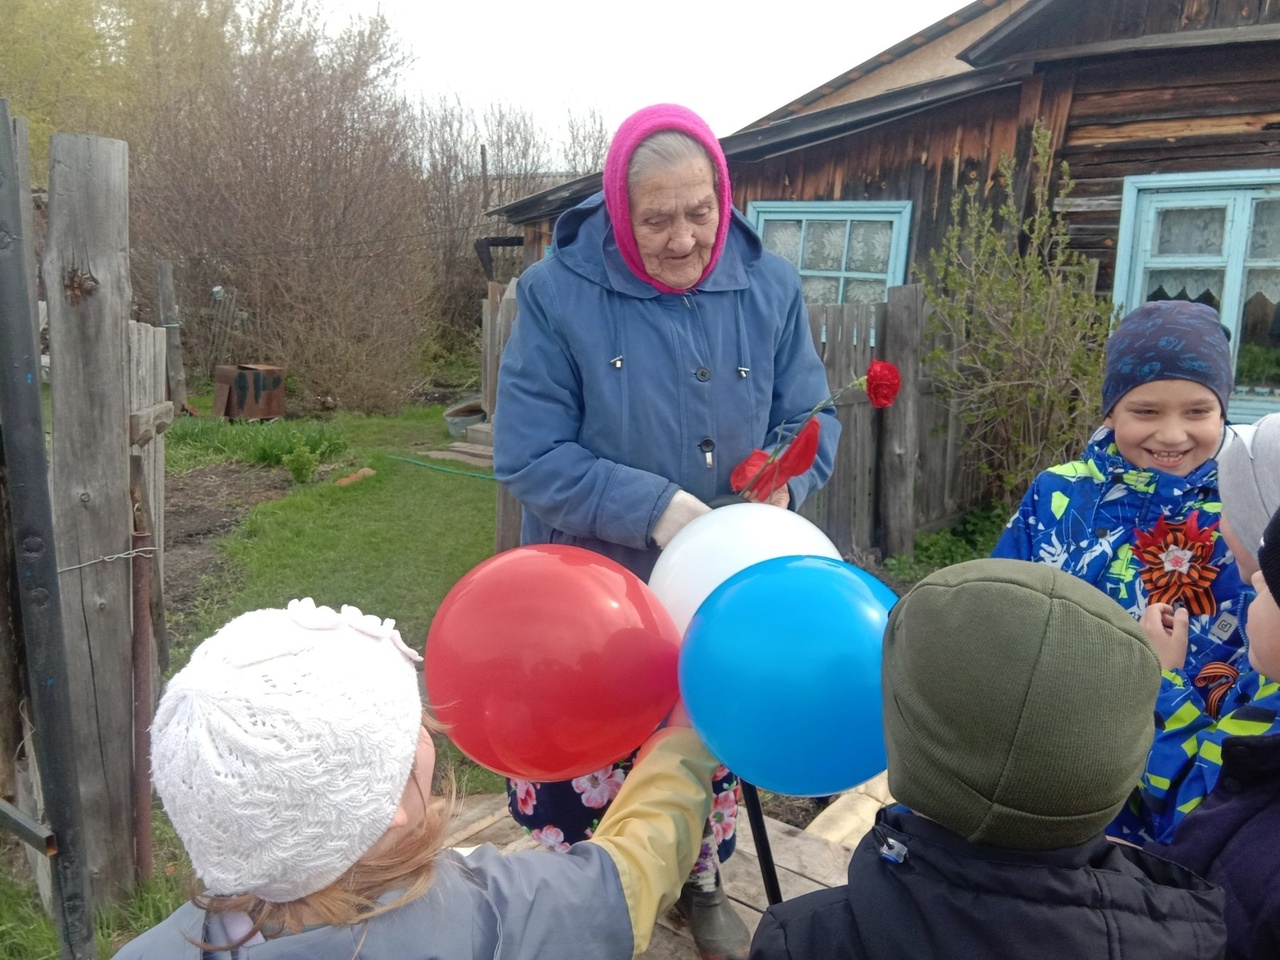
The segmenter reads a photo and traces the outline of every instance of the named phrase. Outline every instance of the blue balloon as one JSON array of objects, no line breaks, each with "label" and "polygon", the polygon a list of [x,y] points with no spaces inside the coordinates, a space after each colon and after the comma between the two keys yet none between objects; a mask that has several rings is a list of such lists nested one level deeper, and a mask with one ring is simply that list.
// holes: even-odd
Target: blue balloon
[{"label": "blue balloon", "polygon": [[855,566],[852,568],[855,575],[870,589],[873,596],[886,610],[891,610],[900,597],[882,581],[869,572]]},{"label": "blue balloon", "polygon": [[830,795],[857,785],[886,768],[880,685],[881,647],[888,611],[852,565],[825,557],[792,557],[770,559],[742,570],[721,584],[699,607],[686,632],[679,663],[680,689],[693,726],[716,757],[746,780],[772,792],[800,796]]}]

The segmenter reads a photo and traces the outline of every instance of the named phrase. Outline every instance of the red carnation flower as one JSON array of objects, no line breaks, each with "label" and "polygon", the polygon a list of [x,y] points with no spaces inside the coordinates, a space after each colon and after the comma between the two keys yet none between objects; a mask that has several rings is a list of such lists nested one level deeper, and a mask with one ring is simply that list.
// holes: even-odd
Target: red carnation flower
[{"label": "red carnation flower", "polygon": [[866,376],[865,391],[873,407],[882,408],[892,405],[901,388],[901,377],[898,369],[893,363],[879,360],[872,360]]}]

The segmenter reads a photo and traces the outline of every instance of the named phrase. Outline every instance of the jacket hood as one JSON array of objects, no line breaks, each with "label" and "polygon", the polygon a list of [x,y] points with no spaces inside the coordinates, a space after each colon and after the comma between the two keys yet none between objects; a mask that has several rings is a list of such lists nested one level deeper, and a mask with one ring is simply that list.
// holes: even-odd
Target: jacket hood
[{"label": "jacket hood", "polygon": [[[598,192],[564,213],[554,227],[552,250],[548,255],[556,257],[577,274],[607,289],[633,297],[645,299],[659,296],[661,291],[636,276],[626,264],[619,249],[614,229],[605,205],[603,192]],[[748,221],[735,209],[732,216],[723,251],[712,272],[690,292],[707,292],[742,289],[747,286],[748,275],[763,255],[763,245]]]}]

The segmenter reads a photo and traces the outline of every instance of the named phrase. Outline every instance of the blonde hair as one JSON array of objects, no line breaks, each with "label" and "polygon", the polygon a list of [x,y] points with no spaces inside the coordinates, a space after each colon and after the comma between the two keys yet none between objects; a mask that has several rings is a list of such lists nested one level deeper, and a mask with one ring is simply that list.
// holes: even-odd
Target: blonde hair
[{"label": "blonde hair", "polygon": [[[426,815],[389,849],[366,854],[333,883],[315,892],[286,903],[268,902],[253,894],[212,895],[194,891],[190,900],[210,914],[243,913],[252,921],[251,929],[236,941],[228,944],[197,943],[204,950],[234,950],[261,932],[267,937],[298,933],[309,925],[350,926],[389,912],[424,895],[434,881],[435,862],[442,847],[447,825],[455,809],[456,788],[451,774],[446,777],[440,795],[420,797]],[[422,725],[429,735],[443,733],[444,727],[424,708]],[[379,896],[396,889],[404,891],[395,900],[385,904],[378,901]],[[407,785],[419,790],[415,764]]]}]

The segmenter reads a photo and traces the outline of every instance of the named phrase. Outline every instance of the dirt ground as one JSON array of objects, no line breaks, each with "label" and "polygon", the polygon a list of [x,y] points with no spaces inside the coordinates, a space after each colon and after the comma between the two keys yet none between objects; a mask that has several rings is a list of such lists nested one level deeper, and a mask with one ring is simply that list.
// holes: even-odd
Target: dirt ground
[{"label": "dirt ground", "polygon": [[165,605],[169,615],[191,612],[198,600],[198,588],[201,578],[220,569],[222,558],[215,545],[216,539],[233,529],[257,503],[284,498],[291,486],[291,478],[284,468],[267,469],[234,463],[221,463],[197,469],[179,476],[167,476],[165,486]]}]

